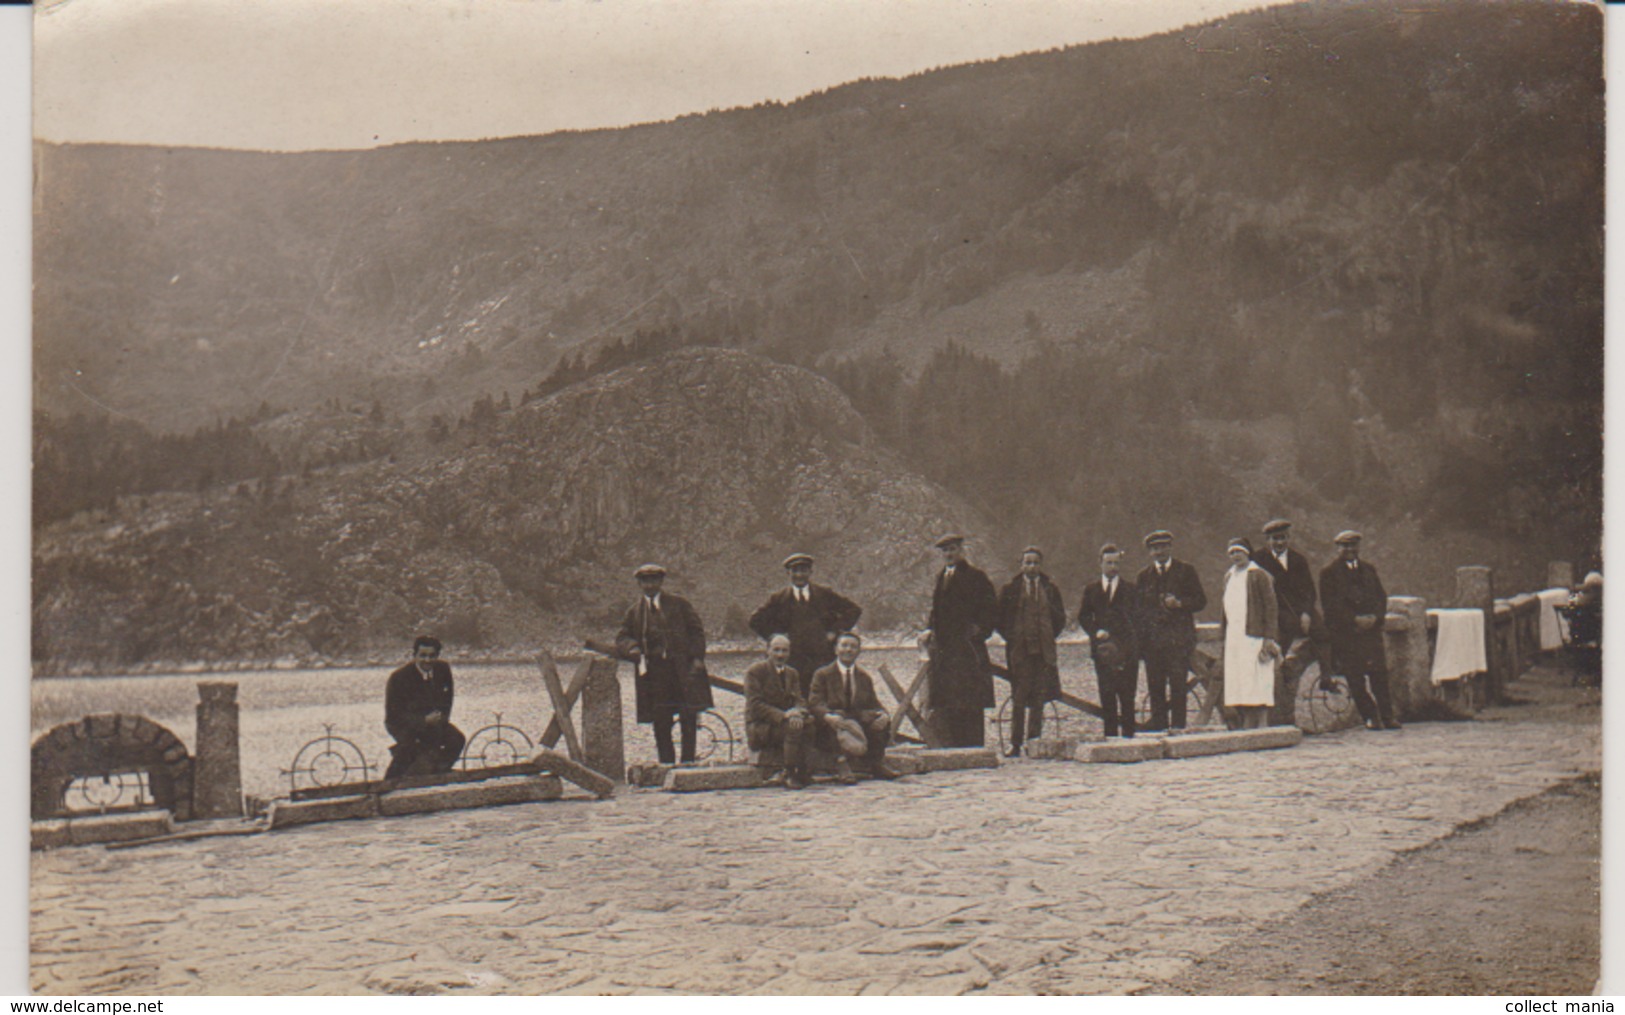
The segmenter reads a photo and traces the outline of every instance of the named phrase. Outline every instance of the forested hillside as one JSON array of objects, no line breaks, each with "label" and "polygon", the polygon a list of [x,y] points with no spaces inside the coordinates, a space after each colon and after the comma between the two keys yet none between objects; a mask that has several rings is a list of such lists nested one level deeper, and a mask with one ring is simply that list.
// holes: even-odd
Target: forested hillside
[{"label": "forested hillside", "polygon": [[[806,99],[622,130],[357,152],[287,154],[39,144],[36,225],[37,526],[56,526],[106,504],[105,474],[130,496],[283,476],[344,461],[391,473],[401,448],[448,438],[463,420],[518,414],[532,400],[682,345],[732,346],[823,372],[846,394],[877,441],[984,518],[988,553],[1042,540],[1059,572],[1081,574],[1100,541],[1173,526],[1206,568],[1218,567],[1222,540],[1279,513],[1296,516],[1315,557],[1338,527],[1361,526],[1390,565],[1390,585],[1439,595],[1456,563],[1492,563],[1517,587],[1539,580],[1548,557],[1583,557],[1596,547],[1601,513],[1602,99],[1600,11],[1584,3],[1425,3],[1288,5],[1143,40],[1105,43],[833,89]],[[128,447],[233,447],[216,468],[197,457],[151,477],[98,445],[103,430]],[[611,534],[642,557],[639,533]],[[61,530],[37,530],[42,553]],[[693,450],[696,475],[716,466]]]}]

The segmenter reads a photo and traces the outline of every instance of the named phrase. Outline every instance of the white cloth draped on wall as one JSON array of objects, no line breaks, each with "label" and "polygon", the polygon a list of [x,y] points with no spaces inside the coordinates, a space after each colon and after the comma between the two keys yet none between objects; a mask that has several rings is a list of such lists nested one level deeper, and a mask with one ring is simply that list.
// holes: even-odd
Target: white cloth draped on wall
[{"label": "white cloth draped on wall", "polygon": [[1461,608],[1457,609],[1429,609],[1428,615],[1437,619],[1437,637],[1432,663],[1431,680],[1434,685],[1487,671],[1484,612],[1478,609]]}]

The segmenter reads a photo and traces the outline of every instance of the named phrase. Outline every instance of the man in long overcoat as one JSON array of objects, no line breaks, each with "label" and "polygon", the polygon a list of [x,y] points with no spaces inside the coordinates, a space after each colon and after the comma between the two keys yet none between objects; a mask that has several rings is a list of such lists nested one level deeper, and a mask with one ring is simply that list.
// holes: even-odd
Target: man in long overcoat
[{"label": "man in long overcoat", "polygon": [[1361,533],[1347,529],[1335,538],[1341,555],[1323,568],[1319,577],[1320,597],[1330,641],[1332,670],[1348,679],[1349,690],[1368,729],[1375,730],[1401,728],[1393,715],[1383,632],[1387,614],[1387,594],[1374,566],[1360,559]]},{"label": "man in long overcoat", "polygon": [[1187,718],[1187,691],[1191,657],[1197,643],[1195,616],[1208,604],[1198,572],[1192,564],[1172,558],[1173,535],[1166,530],[1156,530],[1146,536],[1144,541],[1153,562],[1140,572],[1134,583],[1143,614],[1139,629],[1141,651],[1145,659],[1150,715],[1147,731],[1185,728]]},{"label": "man in long overcoat", "polygon": [[1253,559],[1273,580],[1277,601],[1279,621],[1279,643],[1286,654],[1277,668],[1275,700],[1270,717],[1272,725],[1292,725],[1295,721],[1295,706],[1300,677],[1311,661],[1320,660],[1322,678],[1330,678],[1330,668],[1324,626],[1319,617],[1316,581],[1307,558],[1290,546],[1291,522],[1285,519],[1275,519],[1263,526],[1266,544],[1253,552]]},{"label": "man in long overcoat", "polygon": [[702,623],[691,604],[680,596],[663,592],[664,567],[647,563],[634,572],[642,594],[627,612],[615,644],[619,653],[636,664],[636,720],[653,726],[659,762],[669,765],[678,761],[671,734],[674,722],[681,724],[682,762],[696,760],[698,713],[712,707],[713,699],[705,663],[706,641]]},{"label": "man in long overcoat", "polygon": [[1060,685],[1055,641],[1066,624],[1066,616],[1060,590],[1042,569],[1042,551],[1031,545],[1022,552],[1020,572],[999,591],[996,629],[1006,642],[1006,662],[1010,681],[1011,739],[1010,757],[1019,757],[1028,732],[1034,739],[1042,736],[1045,704],[1060,697]]},{"label": "man in long overcoat", "polygon": [[1078,616],[1079,627],[1091,638],[1091,653],[1101,697],[1105,735],[1132,738],[1136,732],[1135,705],[1141,647],[1138,626],[1141,610],[1135,584],[1120,574],[1122,551],[1116,544],[1108,542],[1100,551],[1101,577],[1085,587]]},{"label": "man in long overcoat", "polygon": [[425,635],[414,640],[413,662],[394,671],[386,683],[385,727],[395,742],[391,747],[392,760],[385,774],[386,780],[404,776],[436,774],[450,771],[460,756],[466,741],[464,734],[450,722],[454,693],[453,675],[449,664],[439,659],[443,646],[437,638]]},{"label": "man in long overcoat", "polygon": [[935,543],[945,559],[934,586],[931,612],[924,637],[930,652],[930,666],[926,684],[931,722],[948,747],[982,747],[985,742],[985,710],[995,705],[991,669],[986,643],[994,628],[997,611],[997,596],[989,576],[965,560],[963,536],[949,533]]},{"label": "man in long overcoat", "polygon": [[810,582],[814,560],[806,553],[795,553],[786,558],[784,566],[789,576],[789,586],[773,594],[749,619],[750,628],[765,641],[776,633],[789,636],[791,649],[788,663],[800,676],[803,696],[809,693],[812,674],[819,668],[836,660],[835,641],[840,634],[853,629],[862,615],[862,608],[828,587]]}]

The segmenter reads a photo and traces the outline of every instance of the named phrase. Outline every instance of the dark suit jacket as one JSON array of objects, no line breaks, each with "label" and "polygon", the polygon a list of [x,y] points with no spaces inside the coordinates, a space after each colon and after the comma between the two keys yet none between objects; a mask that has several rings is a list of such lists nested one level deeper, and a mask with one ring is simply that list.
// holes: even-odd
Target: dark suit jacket
[{"label": "dark suit jacket", "polygon": [[765,641],[775,634],[787,634],[791,640],[791,662],[807,678],[816,668],[835,659],[833,643],[829,636],[853,630],[862,615],[862,608],[824,585],[809,583],[808,611],[811,615],[811,624],[795,624],[796,604],[792,588],[787,587],[776,592],[749,618],[749,627]]},{"label": "dark suit jacket", "polygon": [[832,712],[854,718],[865,712],[884,711],[875,692],[872,678],[861,666],[853,665],[854,693],[848,697],[838,661],[821,668],[813,674],[809,705],[814,714],[820,717]]},{"label": "dark suit jacket", "polygon": [[1308,634],[1301,626],[1301,615],[1308,613],[1313,619],[1317,604],[1317,592],[1315,578],[1307,559],[1296,550],[1288,548],[1286,568],[1282,567],[1280,561],[1267,546],[1254,551],[1253,560],[1273,579],[1280,616],[1280,641],[1284,650],[1295,640]]},{"label": "dark suit jacket", "polygon": [[793,668],[786,666],[781,673],[776,672],[770,660],[760,660],[747,670],[744,681],[745,713],[747,740],[753,748],[760,749],[768,741],[761,733],[781,726],[787,712],[796,707],[806,707],[807,703],[800,693],[800,677]]},{"label": "dark suit jacket", "polygon": [[983,571],[966,562],[956,566],[952,580],[946,579],[946,567],[940,572],[934,587],[931,612],[927,624],[932,633],[930,650],[929,699],[931,706],[964,709],[991,708],[994,704],[993,684],[986,642],[994,629],[997,618],[997,596],[991,581]]},{"label": "dark suit jacket", "polygon": [[[1125,576],[1119,575],[1114,596],[1110,600],[1102,586],[1102,576],[1095,576],[1084,590],[1078,615],[1079,625],[1091,640],[1091,653],[1098,665],[1103,662],[1101,656],[1104,642],[1109,641],[1117,646],[1117,659],[1111,661],[1117,667],[1131,666],[1139,657],[1138,615],[1140,611],[1139,596],[1135,583]],[[1105,630],[1110,637],[1104,640],[1097,638],[1097,631]]]},{"label": "dark suit jacket", "polygon": [[434,710],[444,713],[446,723],[450,722],[454,693],[454,683],[450,665],[441,659],[431,662],[431,676],[425,680],[414,662],[403,666],[391,673],[386,685],[385,728],[397,743],[408,743],[416,740],[426,729],[425,717]]},{"label": "dark suit jacket", "polygon": [[[1187,650],[1196,643],[1195,615],[1207,606],[1207,600],[1199,575],[1194,566],[1184,561],[1172,559],[1165,575],[1160,575],[1154,562],[1141,571],[1135,581],[1143,612],[1139,628],[1142,642],[1149,650],[1151,646]],[[1172,594],[1182,602],[1178,609],[1167,609],[1162,602],[1163,594]]]},{"label": "dark suit jacket", "polygon": [[[687,600],[663,590],[660,596],[662,622],[651,615],[647,598],[641,595],[627,612],[616,640],[617,651],[626,656],[634,646],[643,654],[642,675],[636,684],[637,722],[652,722],[655,714],[675,704],[679,696],[684,707],[698,710],[712,707],[713,701],[708,676],[704,669],[706,642],[704,628],[696,612]],[[675,676],[676,687],[661,687],[659,677],[648,679],[653,671],[665,671],[668,667]],[[663,639],[650,631],[655,625],[663,629]],[[664,643],[664,655],[650,648]]]},{"label": "dark suit jacket", "polygon": [[[1336,559],[1322,569],[1320,576],[1320,596],[1330,643],[1333,667],[1339,674],[1357,676],[1367,672],[1386,671],[1386,661],[1383,634],[1387,610],[1387,595],[1375,567],[1363,560],[1352,571],[1342,559]],[[1377,620],[1370,631],[1357,631],[1354,619],[1360,615],[1373,615]]]},{"label": "dark suit jacket", "polygon": [[[1018,572],[999,592],[995,628],[1008,643],[1014,637],[1019,612],[1024,596],[1026,577]],[[1065,626],[1066,618],[1062,597],[1058,588],[1048,575],[1040,573],[1037,577],[1042,598],[1049,616],[1051,640],[1059,636]]]}]

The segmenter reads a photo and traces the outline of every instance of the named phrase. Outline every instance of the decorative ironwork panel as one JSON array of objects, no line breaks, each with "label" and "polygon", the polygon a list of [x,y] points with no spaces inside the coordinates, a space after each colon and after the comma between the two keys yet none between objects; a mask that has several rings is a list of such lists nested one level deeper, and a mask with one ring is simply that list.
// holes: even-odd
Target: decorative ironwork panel
[{"label": "decorative ironwork panel", "polygon": [[289,779],[290,791],[368,781],[374,768],[357,745],[349,739],[334,735],[332,724],[324,724],[324,735],[308,742],[299,749],[289,767],[280,773]]},{"label": "decorative ironwork panel", "polygon": [[536,751],[532,740],[522,729],[502,723],[502,713],[496,712],[492,723],[475,731],[468,737],[463,754],[459,761],[459,767],[465,771],[518,764],[529,760]]}]

